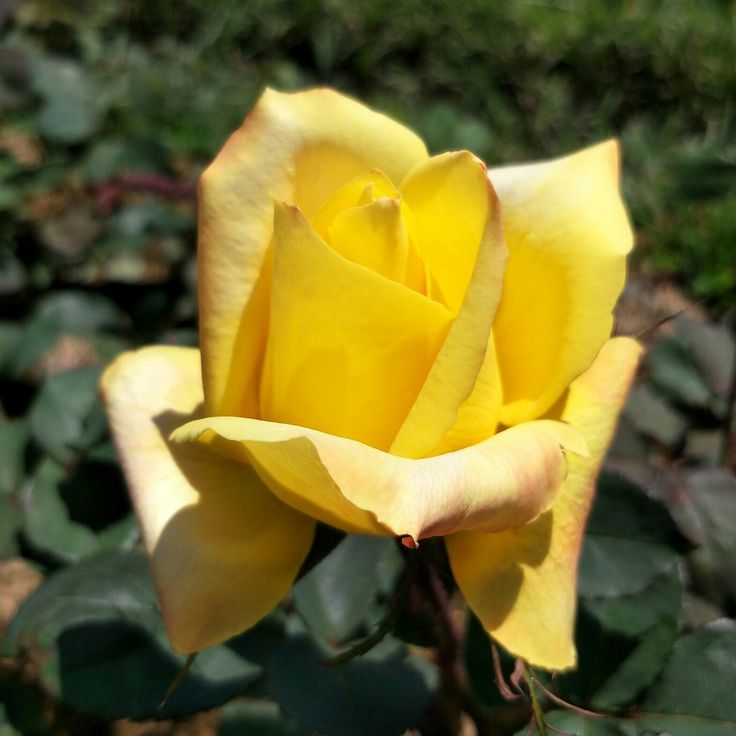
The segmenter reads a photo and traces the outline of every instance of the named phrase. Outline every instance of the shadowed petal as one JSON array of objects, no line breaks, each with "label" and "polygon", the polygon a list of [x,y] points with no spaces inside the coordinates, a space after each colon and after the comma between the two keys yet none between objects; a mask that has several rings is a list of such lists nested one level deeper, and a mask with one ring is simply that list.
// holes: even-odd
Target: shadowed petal
[{"label": "shadowed petal", "polygon": [[496,534],[465,532],[449,536],[446,541],[451,566],[456,580],[470,606],[490,634],[513,654],[541,667],[558,670],[574,666],[576,657],[573,635],[576,595],[576,572],[585,521],[593,494],[596,478],[637,366],[641,351],[639,344],[627,337],[607,341],[591,368],[571,384],[561,418],[580,430],[588,445],[589,457],[570,456],[568,476],[551,509],[525,527]]},{"label": "shadowed petal", "polygon": [[591,363],[612,330],[612,310],[625,282],[626,256],[632,245],[632,233],[619,192],[618,145],[612,140],[563,158],[547,162],[489,170],[489,176],[500,198],[509,257],[502,296],[494,324],[494,336],[503,390],[503,402],[498,419],[507,426],[541,416],[553,405],[574,378],[580,375]]},{"label": "shadowed petal", "polygon": [[101,386],[115,440],[142,530],[171,645],[185,654],[218,643],[254,625],[286,595],[310,547],[315,523],[279,501],[262,483],[250,467],[211,454],[201,447],[177,447],[166,439],[174,427],[201,415],[202,393],[199,350],[186,348],[153,347],[121,355],[105,372]]},{"label": "shadowed petal", "polygon": [[179,443],[200,442],[225,456],[252,465],[272,491],[285,502],[308,515],[349,532],[406,535],[416,539],[467,529],[499,530],[522,525],[549,507],[568,470],[562,448],[584,453],[585,447],[578,432],[562,422],[547,420],[527,423],[496,435],[477,445],[444,455],[418,460],[399,457],[348,439],[300,427],[242,418],[220,417],[197,420],[173,432],[172,441]]}]

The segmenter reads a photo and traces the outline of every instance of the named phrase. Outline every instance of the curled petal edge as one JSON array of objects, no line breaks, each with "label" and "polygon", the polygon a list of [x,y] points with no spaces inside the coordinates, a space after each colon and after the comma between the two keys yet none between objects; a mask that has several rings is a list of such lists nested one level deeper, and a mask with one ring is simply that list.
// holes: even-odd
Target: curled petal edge
[{"label": "curled petal edge", "polygon": [[199,443],[226,457],[252,466],[267,486],[283,502],[312,517],[352,533],[405,536],[414,540],[465,530],[498,531],[525,525],[550,506],[567,473],[566,450],[584,456],[588,450],[578,430],[562,422],[544,419],[508,429],[476,445],[442,455],[416,460],[392,455],[356,441],[297,426],[237,417],[215,417],[190,422],[171,433],[173,444]]}]

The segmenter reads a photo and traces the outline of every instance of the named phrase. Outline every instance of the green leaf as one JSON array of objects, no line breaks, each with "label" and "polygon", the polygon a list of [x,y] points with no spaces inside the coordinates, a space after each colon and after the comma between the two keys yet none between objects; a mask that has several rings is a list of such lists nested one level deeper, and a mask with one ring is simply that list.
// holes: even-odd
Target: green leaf
[{"label": "green leaf", "polygon": [[681,339],[673,336],[660,339],[647,355],[652,381],[664,392],[676,402],[699,408],[721,410],[722,406],[715,398],[694,362],[691,351]]},{"label": "green leaf", "polygon": [[624,414],[637,432],[653,438],[669,448],[675,447],[682,439],[687,428],[687,421],[647,384],[637,384],[632,390],[624,410]]},{"label": "green leaf", "polygon": [[95,534],[88,528],[71,520],[66,506],[59,493],[59,484],[64,476],[63,468],[48,458],[38,470],[24,498],[23,513],[24,517],[23,526],[24,538],[33,549],[48,556],[56,562],[68,563],[77,561],[97,551],[99,547]]},{"label": "green leaf", "polygon": [[618,474],[604,471],[599,478],[597,486],[597,493],[587,526],[587,535],[637,540],[649,543],[656,543],[680,551],[688,551],[691,547],[678,528],[667,508],[658,501],[648,497],[641,488]]},{"label": "green leaf", "polygon": [[[138,553],[104,553],[58,572],[48,578],[24,603],[8,629],[2,649],[7,656],[26,656],[39,664],[40,677],[45,688],[68,705],[87,713],[110,719],[129,717],[137,719],[174,717],[213,708],[243,692],[261,676],[262,668],[245,658],[239,650],[223,645],[200,652],[186,677],[163,708],[159,706],[169,686],[184,663],[184,658],[172,652],[167,645],[145,556]],[[249,635],[257,636],[257,629]]]},{"label": "green leaf", "polygon": [[612,536],[590,535],[585,538],[579,572],[579,585],[581,595],[588,597],[605,597],[630,595],[644,591],[652,584],[654,580],[668,572],[677,562],[677,555],[669,549],[658,544]]},{"label": "green leaf", "polygon": [[401,565],[401,559],[392,539],[378,537],[351,535],[342,540],[338,546],[295,585],[293,589],[294,603],[297,611],[310,629],[317,634],[335,643],[345,642],[361,628],[371,624],[372,605],[382,588],[381,569],[389,567],[394,578]]},{"label": "green leaf", "polygon": [[642,692],[654,682],[668,658],[678,635],[679,628],[677,618],[663,618],[640,636],[635,646],[612,674],[596,691],[590,702],[593,709],[607,711],[616,710],[635,700]]},{"label": "green leaf", "polygon": [[388,640],[368,654],[337,667],[327,667],[320,663],[334,653],[302,631],[293,634],[273,653],[268,670],[270,690],[285,713],[296,718],[305,726],[332,736],[398,736],[415,725],[428,705],[437,681],[436,670],[425,660],[408,655],[402,647],[397,647],[395,640]]},{"label": "green leaf", "polygon": [[248,733],[260,736],[309,736],[310,732],[304,729],[297,723],[284,717],[275,703],[263,700],[250,700],[242,699],[225,705],[222,709],[220,723],[217,732],[218,736],[243,736]]},{"label": "green leaf", "polygon": [[15,322],[4,321],[0,321],[0,374],[13,373],[13,367],[15,363],[15,358],[18,347],[24,336],[24,332],[23,327]]},{"label": "green leaf", "polygon": [[23,377],[40,358],[52,348],[58,337],[59,333],[57,328],[47,320],[36,320],[30,319],[23,325],[17,338],[11,345],[2,369],[12,378]]},{"label": "green leaf", "polygon": [[32,315],[32,320],[42,320],[60,331],[78,335],[85,335],[104,330],[120,330],[128,325],[129,320],[113,301],[100,294],[74,290],[58,290],[42,298],[37,304]]},{"label": "green leaf", "polygon": [[18,552],[17,535],[22,522],[22,514],[16,503],[15,499],[8,495],[0,494],[0,558],[15,556]]},{"label": "green leaf", "polygon": [[[613,719],[605,718],[598,719],[585,717],[573,712],[562,710],[548,712],[545,717],[546,722],[561,733],[577,736],[637,736],[637,730],[631,730],[626,724]],[[515,736],[525,736],[529,733],[526,727],[518,732]]]},{"label": "green leaf", "polygon": [[677,619],[682,605],[682,586],[677,565],[671,565],[663,575],[654,577],[648,586],[636,594],[623,594],[600,596],[582,596],[581,604],[607,631],[616,632],[626,637],[635,638],[642,635],[663,619]]},{"label": "green leaf", "polygon": [[577,629],[577,645],[580,659],[578,671],[565,675],[560,681],[569,699],[587,702],[597,709],[616,709],[633,702],[655,679],[667,660],[677,635],[682,602],[682,586],[679,575],[677,548],[686,546],[666,508],[649,498],[634,485],[614,475],[605,474],[601,478],[583,547],[579,578],[580,608]]},{"label": "green leaf", "polygon": [[736,628],[713,628],[698,631],[683,637],[675,644],[672,655],[655,687],[649,692],[642,705],[643,710],[660,714],[695,716],[729,723],[732,727],[736,727],[736,699],[734,695],[734,684],[736,680]]},{"label": "green leaf", "polygon": [[15,729],[10,723],[7,718],[5,709],[4,705],[0,701],[0,736],[20,736],[20,732]]},{"label": "green leaf", "polygon": [[80,368],[75,370],[53,375],[45,382],[35,398],[29,414],[32,433],[37,441],[57,460],[63,464],[69,463],[75,458],[79,451],[100,437],[104,430],[104,420],[97,396],[97,387],[101,371],[97,368]]},{"label": "green leaf", "polygon": [[637,736],[736,736],[736,722],[712,720],[685,715],[679,716],[670,716],[659,714],[640,713],[634,721],[638,729],[636,732]]},{"label": "green leaf", "polygon": [[724,604],[729,600],[736,600],[736,474],[721,467],[695,470],[686,474],[682,480],[687,492],[680,499],[681,512],[687,529],[701,543],[691,554],[689,559],[696,586],[714,601]]},{"label": "green leaf", "polygon": [[64,143],[77,143],[91,136],[99,125],[104,108],[104,97],[83,67],[68,59],[46,57],[33,63],[33,87],[43,100],[43,105],[38,117],[38,130],[48,139]]},{"label": "green leaf", "polygon": [[689,319],[681,315],[675,321],[676,334],[689,346],[695,364],[711,391],[716,395],[726,399],[728,396],[736,367],[736,340],[731,332],[724,326]]},{"label": "green leaf", "polygon": [[11,494],[18,490],[25,475],[25,468],[24,455],[29,435],[27,423],[22,419],[14,419],[0,423],[0,493]]}]

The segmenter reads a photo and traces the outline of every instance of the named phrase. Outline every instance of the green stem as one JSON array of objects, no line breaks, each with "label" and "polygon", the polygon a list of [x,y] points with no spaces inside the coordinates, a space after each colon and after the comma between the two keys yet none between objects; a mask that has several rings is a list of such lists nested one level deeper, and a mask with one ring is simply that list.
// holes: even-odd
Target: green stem
[{"label": "green stem", "polygon": [[394,596],[389,611],[373,632],[363,639],[332,657],[322,662],[323,665],[332,667],[343,664],[368,652],[381,642],[393,629],[396,619],[406,599],[416,573],[416,555],[409,556]]},{"label": "green stem", "polygon": [[548,731],[544,717],[544,713],[539,700],[537,692],[534,678],[526,664],[524,670],[524,678],[531,698],[533,711],[534,720],[538,730],[539,736],[548,736]]}]

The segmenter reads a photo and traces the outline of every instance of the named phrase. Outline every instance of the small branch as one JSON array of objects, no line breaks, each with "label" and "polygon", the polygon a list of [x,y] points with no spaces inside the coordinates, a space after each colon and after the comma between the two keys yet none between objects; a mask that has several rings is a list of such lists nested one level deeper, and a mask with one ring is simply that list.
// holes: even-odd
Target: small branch
[{"label": "small branch", "polygon": [[536,685],[551,701],[565,709],[585,717],[595,719],[605,718],[604,714],[591,711],[568,702],[556,695],[543,685],[535,677],[533,679]]},{"label": "small branch", "polygon": [[382,641],[393,629],[397,616],[403,606],[415,577],[416,569],[416,555],[410,555],[406,564],[392,601],[389,611],[374,631],[370,635],[332,657],[322,661],[323,665],[331,667],[343,664],[370,651]]},{"label": "small branch", "polygon": [[533,713],[533,718],[538,730],[539,736],[548,736],[548,731],[544,717],[544,713],[539,700],[535,683],[535,679],[532,675],[527,665],[524,669],[524,678],[531,698]]},{"label": "small branch", "polygon": [[438,649],[438,659],[444,688],[451,700],[472,719],[479,735],[490,734],[496,730],[490,713],[475,698],[469,685],[464,659],[465,630],[463,625],[458,623],[451,606],[449,597],[435,569],[427,564],[425,568],[426,574],[425,586],[439,612],[437,619],[440,631],[440,645]]},{"label": "small branch", "polygon": [[650,334],[660,327],[682,315],[685,312],[694,307],[702,305],[705,301],[705,299],[700,299],[700,300],[690,303],[673,313],[665,316],[655,322],[648,327],[644,328],[634,335],[634,338],[638,340],[649,335]]}]

